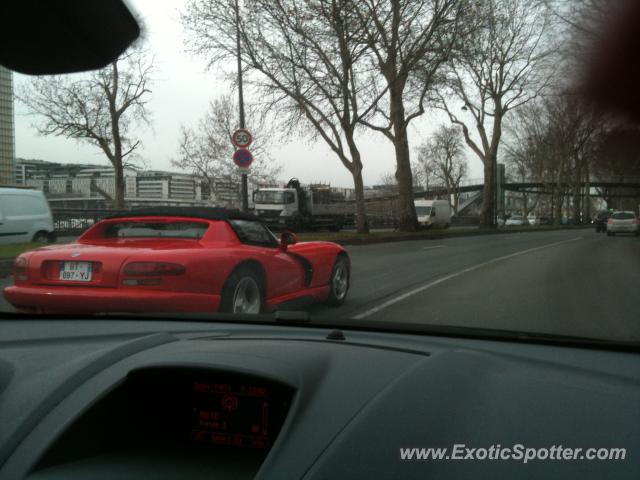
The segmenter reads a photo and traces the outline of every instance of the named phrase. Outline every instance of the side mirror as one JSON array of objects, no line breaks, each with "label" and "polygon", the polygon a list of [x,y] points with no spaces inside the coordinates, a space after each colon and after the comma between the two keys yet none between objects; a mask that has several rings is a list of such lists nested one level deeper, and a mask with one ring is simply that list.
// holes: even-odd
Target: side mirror
[{"label": "side mirror", "polygon": [[297,243],[297,238],[296,236],[293,232],[287,231],[281,233],[280,240],[280,248],[284,251],[286,250],[288,246]]}]

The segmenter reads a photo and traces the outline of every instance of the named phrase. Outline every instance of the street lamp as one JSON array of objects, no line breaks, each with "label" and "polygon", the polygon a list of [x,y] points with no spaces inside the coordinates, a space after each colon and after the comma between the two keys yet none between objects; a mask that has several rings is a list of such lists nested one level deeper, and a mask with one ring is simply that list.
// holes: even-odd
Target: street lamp
[{"label": "street lamp", "polygon": [[[237,65],[238,75],[239,112],[239,125],[241,129],[245,129],[245,117],[243,93],[243,81],[242,74],[241,53],[240,30],[239,22],[240,24],[239,5],[238,0],[235,0],[236,26]],[[242,210],[244,212],[248,212],[248,184],[247,173],[241,173],[241,188]]]}]

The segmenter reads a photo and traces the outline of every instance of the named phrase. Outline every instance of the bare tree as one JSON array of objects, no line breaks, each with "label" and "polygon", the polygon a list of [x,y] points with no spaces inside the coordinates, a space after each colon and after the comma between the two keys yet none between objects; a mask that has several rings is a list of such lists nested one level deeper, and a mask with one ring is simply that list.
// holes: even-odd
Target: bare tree
[{"label": "bare tree", "polygon": [[[543,101],[534,101],[516,110],[507,124],[505,131],[507,139],[504,143],[504,156],[508,174],[514,181],[523,183],[528,182],[549,182],[548,174],[552,157],[547,139],[547,117]],[[524,190],[521,194],[523,205],[524,215],[528,216],[531,211],[537,207],[541,199],[539,195]]]},{"label": "bare tree", "polygon": [[[509,139],[505,144],[505,156],[518,176],[519,181],[543,182],[551,193],[551,208],[555,221],[559,222],[566,195],[570,194],[573,201],[572,218],[577,222],[581,216],[590,217],[589,187],[594,166],[598,164],[602,151],[603,134],[606,126],[606,120],[589,108],[577,96],[566,93],[548,97],[528,104],[516,112],[507,130]],[[531,209],[530,196],[523,192],[525,215]],[[587,201],[582,201],[583,196],[587,196]]]},{"label": "bare tree", "polygon": [[[437,96],[436,105],[447,113],[452,123],[461,126],[466,143],[484,164],[483,207],[481,217],[481,226],[495,226],[495,181],[498,152],[502,135],[502,125],[506,114],[540,95],[553,77],[549,67],[552,50],[547,37],[551,30],[551,13],[545,2],[534,0],[528,2],[520,0],[488,0],[478,3],[473,13],[477,16],[475,37],[460,54],[455,56],[447,66],[447,91]],[[463,118],[455,109],[461,105],[463,111],[471,118]]]},{"label": "bare tree", "polygon": [[384,187],[385,194],[390,195],[398,195],[398,186],[396,178],[392,172],[388,172],[383,174],[378,181],[378,185]]},{"label": "bare tree", "polygon": [[294,0],[253,0],[250,11],[243,12],[241,21],[236,23],[235,0],[191,0],[182,18],[184,26],[191,32],[189,46],[193,52],[208,57],[211,65],[219,65],[236,57],[236,26],[242,43],[241,58],[246,70],[248,83],[256,88],[267,109],[277,111],[285,126],[294,127],[299,131],[301,126],[307,125],[314,136],[326,143],[353,176],[356,204],[356,220],[358,232],[368,232],[362,175],[363,163],[356,139],[359,123],[371,114],[385,91],[373,92],[368,88],[371,72],[361,67],[361,60],[369,47],[359,40],[364,34],[364,25],[354,19],[356,0],[317,0],[305,2]]},{"label": "bare tree", "polygon": [[[235,97],[230,94],[225,94],[210,102],[208,111],[195,127],[182,126],[180,136],[177,158],[172,160],[172,164],[179,169],[189,171],[205,179],[211,192],[215,192],[217,182],[235,179],[238,175],[237,168],[231,159],[235,149],[231,140],[232,135],[238,124],[238,109]],[[255,158],[251,168],[250,182],[256,185],[274,183],[282,168],[269,157],[268,152],[273,134],[272,129],[268,128],[251,106],[247,111],[248,127],[253,134],[254,140],[250,148]]]},{"label": "bare tree", "polygon": [[433,176],[445,187],[449,204],[455,215],[458,211],[459,197],[459,189],[461,181],[467,174],[468,166],[463,150],[462,135],[458,127],[442,125],[427,142],[418,148],[419,160],[426,170],[433,172]]},{"label": "bare tree", "polygon": [[[428,172],[423,164],[419,162],[412,162],[411,166],[413,183],[414,190],[420,190],[424,189],[429,179]],[[386,187],[387,193],[397,195],[399,192],[399,188],[396,176],[393,172],[387,172],[380,177],[378,184]]]},{"label": "bare tree", "polygon": [[370,49],[370,59],[372,66],[382,75],[384,88],[388,89],[388,106],[377,105],[376,112],[381,119],[375,123],[365,118],[361,120],[368,126],[384,134],[394,145],[396,157],[396,177],[399,188],[399,230],[409,231],[417,229],[417,220],[413,198],[413,185],[410,154],[407,132],[410,122],[424,113],[427,95],[434,88],[439,70],[463,35],[465,24],[463,20],[468,3],[464,0],[393,0],[382,2],[378,0],[361,0],[354,3],[354,9],[363,27],[364,40]]},{"label": "bare tree", "polygon": [[49,76],[36,78],[17,94],[18,99],[26,105],[31,114],[38,115],[41,119],[36,125],[39,134],[61,136],[92,144],[101,149],[113,166],[115,174],[115,198],[111,199],[115,209],[123,208],[125,196],[124,168],[142,142],[135,138],[133,127],[140,123],[148,123],[148,113],[147,104],[151,94],[150,86],[154,60],[141,50],[131,50],[103,69],[78,76]]}]

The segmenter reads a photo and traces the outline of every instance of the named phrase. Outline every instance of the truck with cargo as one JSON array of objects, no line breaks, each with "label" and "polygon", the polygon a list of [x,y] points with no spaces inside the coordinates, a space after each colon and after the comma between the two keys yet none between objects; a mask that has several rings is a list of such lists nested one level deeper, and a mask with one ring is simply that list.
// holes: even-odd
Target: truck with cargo
[{"label": "truck with cargo", "polygon": [[295,231],[311,230],[325,228],[335,232],[341,230],[348,216],[353,215],[354,203],[345,201],[344,197],[334,192],[327,186],[306,186],[301,184],[298,179],[293,178],[283,187],[259,188],[253,192],[254,213],[274,229],[291,229]]}]

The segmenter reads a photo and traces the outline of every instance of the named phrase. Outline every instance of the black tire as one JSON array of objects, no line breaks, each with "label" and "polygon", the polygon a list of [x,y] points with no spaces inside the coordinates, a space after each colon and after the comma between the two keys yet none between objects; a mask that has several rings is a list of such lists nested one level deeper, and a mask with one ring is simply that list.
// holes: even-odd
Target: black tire
[{"label": "black tire", "polygon": [[34,234],[32,241],[34,243],[49,243],[49,241],[50,237],[48,232],[44,231],[39,231]]},{"label": "black tire", "polygon": [[[329,286],[330,290],[327,302],[329,305],[338,306],[345,303],[350,285],[350,263],[348,257],[345,255],[338,255],[334,264],[329,281]],[[336,279],[336,275],[340,274],[340,280]]]},{"label": "black tire", "polygon": [[[247,265],[236,268],[227,279],[223,288],[221,301],[220,303],[219,312],[224,313],[243,313],[247,314],[254,313],[260,313],[264,311],[264,284],[261,273],[260,275],[256,269]],[[251,292],[251,298],[255,298],[258,303],[257,312],[253,307],[253,302],[251,302],[251,311],[238,311],[236,298],[239,293],[238,290],[241,284],[245,284],[246,282],[253,283],[257,289],[257,292]]]}]

